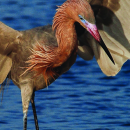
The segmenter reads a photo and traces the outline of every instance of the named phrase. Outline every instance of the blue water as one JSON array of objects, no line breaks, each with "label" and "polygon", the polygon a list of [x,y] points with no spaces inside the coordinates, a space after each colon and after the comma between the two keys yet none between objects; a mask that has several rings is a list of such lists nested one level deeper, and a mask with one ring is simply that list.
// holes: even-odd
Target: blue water
[{"label": "blue water", "polygon": [[[91,61],[85,61],[78,57],[76,62],[69,71],[61,76],[53,83],[47,88],[36,92],[35,99],[40,130],[130,130],[130,81],[129,83],[130,71],[129,67],[130,65],[130,61],[127,61],[120,72],[116,77],[106,77],[101,71],[95,59]],[[43,25],[52,24],[52,20],[55,13],[56,5],[60,5],[65,1],[63,0],[4,0],[0,4],[0,20],[9,26],[17,30],[24,30],[32,28]],[[23,124],[23,119],[21,97],[20,90],[11,82],[9,86],[4,92],[3,100],[0,106],[0,130],[22,130]],[[35,128],[32,111],[31,104],[28,113],[28,130],[34,130]]]}]

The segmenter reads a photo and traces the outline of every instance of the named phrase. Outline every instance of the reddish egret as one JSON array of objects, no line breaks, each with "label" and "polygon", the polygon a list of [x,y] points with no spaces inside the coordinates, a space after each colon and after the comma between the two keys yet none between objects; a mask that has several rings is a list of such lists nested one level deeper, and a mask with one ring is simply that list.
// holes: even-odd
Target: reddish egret
[{"label": "reddish egret", "polygon": [[114,64],[114,61],[112,57],[100,36],[96,27],[94,14],[89,3],[85,0],[68,0],[64,3],[58,8],[54,18],[52,27],[50,26],[39,27],[32,29],[24,31],[17,31],[7,26],[1,22],[0,25],[0,60],[0,84],[7,78],[9,78],[20,88],[21,92],[22,101],[24,118],[24,130],[28,129],[27,128],[27,113],[30,101],[31,101],[34,115],[36,129],[39,130],[38,124],[34,101],[34,91],[42,89],[46,87],[62,74],[68,70],[74,63],[76,58],[78,47],[78,40],[77,35],[80,36],[78,32],[84,28],[88,32],[89,32],[98,44],[100,44],[110,59]]}]

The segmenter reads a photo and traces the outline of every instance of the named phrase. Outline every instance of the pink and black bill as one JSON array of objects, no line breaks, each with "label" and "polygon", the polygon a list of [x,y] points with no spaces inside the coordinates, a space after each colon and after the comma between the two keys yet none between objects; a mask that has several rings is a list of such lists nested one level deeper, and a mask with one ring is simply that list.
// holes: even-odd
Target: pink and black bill
[{"label": "pink and black bill", "polygon": [[112,62],[115,64],[115,63],[108,49],[102,39],[95,24],[92,24],[90,23],[86,20],[80,15],[79,16],[79,17],[82,23],[84,24],[88,31],[95,39],[100,45],[104,50]]}]

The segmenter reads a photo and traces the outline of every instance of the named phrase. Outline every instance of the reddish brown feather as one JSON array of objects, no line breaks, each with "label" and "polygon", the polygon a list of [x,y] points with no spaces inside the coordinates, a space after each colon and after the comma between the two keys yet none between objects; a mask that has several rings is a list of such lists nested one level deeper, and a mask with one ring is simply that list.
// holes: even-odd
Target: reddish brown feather
[{"label": "reddish brown feather", "polygon": [[[31,71],[35,71],[36,73],[35,77],[36,77],[41,74],[43,75],[47,86],[49,83],[48,77],[50,76],[54,79],[55,76],[59,76],[57,72],[56,73],[55,68],[62,65],[63,64],[63,60],[66,59],[67,55],[67,53],[68,52],[62,51],[66,49],[64,47],[61,49],[60,49],[57,47],[52,46],[48,46],[41,44],[37,42],[32,51],[32,55],[30,56],[28,61],[25,62],[29,64],[26,71],[24,73],[31,70]],[[66,52],[64,53],[62,55],[62,52]]]},{"label": "reddish brown feather", "polygon": [[35,71],[36,73],[35,77],[36,75],[36,77],[41,74],[43,74],[46,84],[47,86],[49,82],[48,79],[49,75],[50,76],[54,78],[55,75],[58,75],[55,71],[54,69],[56,61],[56,53],[58,53],[57,51],[57,47],[48,46],[44,45],[41,45],[41,44],[37,42],[32,51],[32,55],[30,56],[28,61],[25,62],[29,64],[28,66],[29,66],[26,71],[30,71],[28,70]]}]

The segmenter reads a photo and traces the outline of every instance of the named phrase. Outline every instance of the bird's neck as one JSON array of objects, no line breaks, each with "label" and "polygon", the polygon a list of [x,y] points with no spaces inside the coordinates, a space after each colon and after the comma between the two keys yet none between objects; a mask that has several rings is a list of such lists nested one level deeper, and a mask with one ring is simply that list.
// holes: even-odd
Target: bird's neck
[{"label": "bird's neck", "polygon": [[60,15],[62,16],[61,18],[59,14],[58,18],[56,17],[54,18],[53,25],[53,29],[55,30],[55,34],[57,39],[58,47],[58,51],[60,54],[60,59],[64,60],[61,62],[65,62],[71,55],[75,50],[76,53],[78,44],[77,41],[77,36],[74,23],[75,21],[72,19],[65,17],[67,16]]}]

